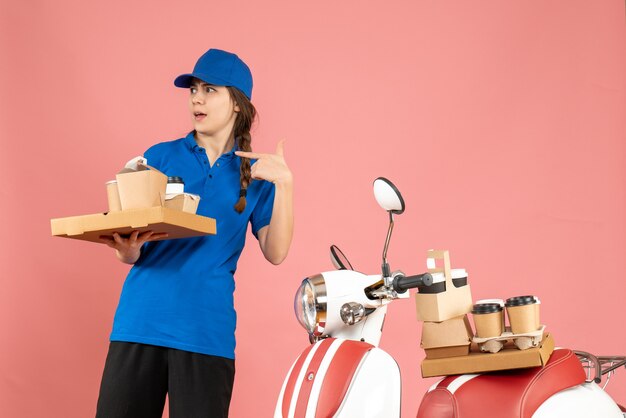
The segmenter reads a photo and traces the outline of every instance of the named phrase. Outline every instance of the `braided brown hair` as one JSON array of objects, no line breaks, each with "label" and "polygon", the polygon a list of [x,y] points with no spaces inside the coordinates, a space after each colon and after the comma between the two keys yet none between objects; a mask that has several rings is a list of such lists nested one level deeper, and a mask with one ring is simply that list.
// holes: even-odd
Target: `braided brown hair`
[{"label": "braided brown hair", "polygon": [[[240,151],[251,152],[251,139],[250,131],[252,124],[256,118],[257,112],[254,106],[247,97],[238,89],[234,87],[227,87],[231,97],[239,108],[233,129],[234,138],[237,142],[237,146]],[[251,170],[250,159],[246,158],[241,158],[240,171],[240,189],[239,198],[234,207],[238,213],[242,213],[246,206],[246,201],[247,189],[252,180],[251,177]]]}]

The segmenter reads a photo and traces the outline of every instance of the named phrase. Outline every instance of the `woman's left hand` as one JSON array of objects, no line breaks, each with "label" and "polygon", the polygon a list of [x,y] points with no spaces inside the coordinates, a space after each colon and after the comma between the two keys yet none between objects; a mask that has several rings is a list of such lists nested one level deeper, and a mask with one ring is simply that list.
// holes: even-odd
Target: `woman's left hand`
[{"label": "woman's left hand", "polygon": [[265,180],[277,184],[290,184],[292,181],[292,174],[285,161],[284,156],[284,140],[281,140],[277,145],[275,154],[267,154],[251,152],[236,151],[235,154],[240,157],[254,159],[258,159],[255,163],[251,165],[251,178]]}]

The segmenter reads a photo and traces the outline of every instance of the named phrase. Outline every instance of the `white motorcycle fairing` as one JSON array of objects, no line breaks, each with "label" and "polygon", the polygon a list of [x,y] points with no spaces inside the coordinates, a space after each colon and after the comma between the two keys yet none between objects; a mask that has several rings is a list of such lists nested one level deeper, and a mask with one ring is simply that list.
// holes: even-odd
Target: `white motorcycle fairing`
[{"label": "white motorcycle fairing", "polygon": [[332,338],[328,338],[318,342],[304,350],[292,367],[283,384],[274,414],[274,418],[289,418],[298,417],[311,418],[342,417],[400,417],[400,404],[401,384],[399,367],[393,358],[382,350],[364,342]]},{"label": "white motorcycle fairing", "polygon": [[[362,273],[350,270],[335,270],[321,273],[327,290],[326,322],[323,334],[337,338],[359,341],[364,341],[375,346],[379,345],[382,334],[382,330],[389,300],[368,299],[364,291],[365,288],[381,280],[381,275],[366,275]],[[344,324],[340,316],[340,312],[342,305],[351,302],[356,302],[367,308],[377,309],[360,322],[350,326]]]},{"label": "white motorcycle fairing", "polygon": [[532,418],[548,418],[560,416],[571,418],[623,418],[626,414],[623,413],[608,394],[594,382],[588,382],[582,385],[567,389],[557,393],[544,402],[533,415]]}]

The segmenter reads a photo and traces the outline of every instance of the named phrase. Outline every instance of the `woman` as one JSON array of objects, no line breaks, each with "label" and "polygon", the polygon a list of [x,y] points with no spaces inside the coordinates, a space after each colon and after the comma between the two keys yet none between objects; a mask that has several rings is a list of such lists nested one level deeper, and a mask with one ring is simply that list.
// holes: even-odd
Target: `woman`
[{"label": "woman", "polygon": [[292,175],[283,157],[283,143],[279,142],[275,154],[252,154],[250,129],[257,112],[251,102],[252,76],[247,65],[234,54],[212,48],[199,59],[192,73],[179,76],[174,83],[177,87],[189,88],[189,106],[194,128],[186,137],[153,146],[144,153],[148,163],[169,176],[183,177],[186,192],[201,195],[198,214],[217,219],[217,234],[203,237],[153,242],[166,234],[133,232],[127,240],[116,234],[102,240],[115,249],[119,260],[134,265],[125,281],[116,313],[98,401],[97,417],[161,417],[167,392],[171,417],[227,417],[234,377],[235,315],[233,299],[235,265],[243,249],[249,222],[266,259],[276,265],[285,259],[291,242],[293,226]]}]

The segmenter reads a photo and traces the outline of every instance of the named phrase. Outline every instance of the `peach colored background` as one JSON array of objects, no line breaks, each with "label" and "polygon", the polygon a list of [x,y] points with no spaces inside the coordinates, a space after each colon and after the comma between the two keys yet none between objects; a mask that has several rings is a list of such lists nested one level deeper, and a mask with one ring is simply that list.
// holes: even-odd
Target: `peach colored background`
[{"label": "peach colored background", "polygon": [[[2,3],[0,11],[0,150],[2,246],[0,253],[0,401],[2,417],[85,417],[93,415],[112,319],[127,267],[116,261],[108,247],[50,237],[49,219],[106,210],[105,182],[128,160],[155,142],[177,138],[189,129],[185,91],[173,88],[172,78],[191,69],[197,57],[211,46],[235,51],[249,63],[255,76],[254,101],[262,115],[252,145],[258,151],[272,151],[278,139],[287,137],[286,156],[296,178],[296,236],[287,262],[276,268],[265,262],[252,239],[239,265],[236,298],[239,315],[236,385],[231,409],[233,417],[270,416],[285,373],[308,341],[292,314],[292,296],[302,277],[332,268],[326,250],[336,242],[362,272],[377,273],[388,219],[372,198],[371,181],[381,174],[393,180],[404,194],[408,210],[398,218],[389,254],[392,267],[412,274],[423,271],[426,248],[450,248],[454,266],[468,268],[474,299],[534,293],[543,300],[542,317],[559,344],[602,354],[626,354],[626,336],[623,332],[625,281],[626,32],[623,0],[448,1],[336,2],[211,2],[191,0],[175,7],[164,1],[44,1]],[[398,360],[403,374],[403,415],[414,416],[424,391],[435,380],[420,378],[420,330],[412,300],[398,301],[390,309],[381,346]],[[626,373],[622,369],[608,389],[625,403]]]}]

